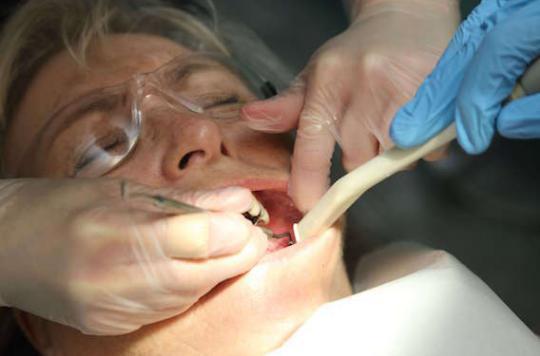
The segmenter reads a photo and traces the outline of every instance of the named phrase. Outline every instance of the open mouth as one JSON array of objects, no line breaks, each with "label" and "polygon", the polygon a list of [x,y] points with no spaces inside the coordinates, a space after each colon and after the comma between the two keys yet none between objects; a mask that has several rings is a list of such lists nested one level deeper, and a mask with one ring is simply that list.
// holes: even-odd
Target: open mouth
[{"label": "open mouth", "polygon": [[303,214],[297,209],[292,200],[285,192],[274,190],[262,190],[252,192],[262,206],[261,212],[258,217],[247,217],[256,225],[269,230],[269,234],[267,254],[287,247],[296,243],[293,230],[293,225],[301,220]]}]

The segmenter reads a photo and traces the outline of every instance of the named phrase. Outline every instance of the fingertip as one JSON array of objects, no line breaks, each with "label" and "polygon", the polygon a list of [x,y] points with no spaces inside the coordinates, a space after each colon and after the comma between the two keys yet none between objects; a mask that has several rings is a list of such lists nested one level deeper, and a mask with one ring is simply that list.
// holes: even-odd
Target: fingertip
[{"label": "fingertip", "polygon": [[247,119],[259,119],[260,112],[270,111],[274,111],[276,106],[280,107],[279,106],[287,102],[287,94],[280,94],[271,98],[252,101],[247,103],[242,107],[241,112],[243,116]]},{"label": "fingertip", "polygon": [[243,273],[245,273],[255,266],[263,257],[266,253],[268,246],[268,238],[261,228],[253,226],[248,239],[242,248],[233,254],[214,260],[215,261],[222,266],[220,279],[233,277]]},{"label": "fingertip", "polygon": [[342,165],[348,173],[378,155],[382,149],[378,141],[374,136],[367,132],[358,132],[358,134],[354,136],[355,142],[348,142],[344,139],[343,142],[346,143],[342,149]]},{"label": "fingertip", "polygon": [[295,179],[291,177],[288,187],[288,193],[295,205],[301,212],[305,213],[311,209],[324,194],[328,188],[329,184],[329,177],[324,182],[310,177],[304,179],[300,178]]},{"label": "fingertip", "polygon": [[457,138],[458,142],[464,151],[469,154],[474,155],[480,154],[484,152],[487,148],[489,146],[489,142],[485,142],[480,139],[473,133],[463,125],[456,121],[456,126]]},{"label": "fingertip", "polygon": [[250,128],[260,131],[282,132],[292,129],[296,126],[301,111],[303,106],[303,93],[296,92],[287,92],[270,99],[257,101],[246,104],[240,111],[241,118],[245,121]]},{"label": "fingertip", "polygon": [[208,257],[214,257],[228,255],[236,253],[244,247],[250,238],[253,232],[253,227],[249,221],[240,215],[228,213],[215,213],[211,215],[209,225],[208,250]]},{"label": "fingertip", "polygon": [[456,120],[456,132],[457,140],[459,144],[466,153],[471,154],[475,154],[476,152],[475,148],[472,142],[471,143],[470,135],[468,131],[463,124],[461,120]]},{"label": "fingertip", "polygon": [[390,137],[396,146],[403,148],[408,148],[416,146],[422,143],[419,139],[415,125],[412,124],[412,115],[408,111],[406,107],[402,107],[395,116],[390,127]]},{"label": "fingertip", "polygon": [[251,270],[263,257],[266,253],[268,244],[268,239],[261,229],[253,226],[252,233],[250,237],[242,249],[233,254],[215,259],[209,261],[211,266],[212,274],[211,278],[217,283],[230,278],[238,276]]},{"label": "fingertip", "polygon": [[525,97],[510,103],[503,108],[497,120],[497,131],[503,136],[508,138],[523,139],[537,138],[540,137],[540,109],[537,103],[540,101],[540,94]]},{"label": "fingertip", "polygon": [[500,134],[505,137],[509,138],[522,139],[529,138],[529,128],[525,121],[523,118],[519,118],[512,114],[509,114],[506,110],[502,112],[497,121],[497,129]]},{"label": "fingertip", "polygon": [[261,257],[265,254],[268,247],[268,236],[263,232],[261,228],[253,226],[253,231],[252,238],[254,242],[254,250],[256,255],[260,257]]},{"label": "fingertip", "polygon": [[[456,125],[456,131],[458,142],[465,152],[473,155],[480,154],[487,150],[488,147],[494,134],[494,129],[492,125],[490,125],[491,120],[485,119],[479,119],[475,114],[473,109],[468,109],[464,110],[462,105],[458,105],[456,109],[455,119]],[[472,106],[464,106],[467,107],[472,108]]]}]

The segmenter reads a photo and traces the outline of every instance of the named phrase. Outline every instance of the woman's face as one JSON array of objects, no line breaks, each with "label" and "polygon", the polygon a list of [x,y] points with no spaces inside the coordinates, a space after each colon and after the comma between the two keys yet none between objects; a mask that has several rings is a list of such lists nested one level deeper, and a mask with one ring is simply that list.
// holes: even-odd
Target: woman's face
[{"label": "woman's face", "polygon": [[[350,290],[341,260],[341,237],[338,229],[333,229],[308,241],[269,254],[247,274],[219,286],[182,315],[144,328],[128,335],[113,337],[94,337],[83,335],[76,330],[31,316],[26,317],[31,332],[39,348],[59,350],[67,354],[147,355],[158,354],[261,354],[279,345],[321,304],[347,295]],[[144,117],[138,141],[128,157],[106,175],[121,177],[152,186],[176,188],[182,190],[203,189],[239,185],[264,194],[284,199],[288,180],[290,143],[287,137],[254,132],[238,121],[217,119],[183,110],[171,110],[154,108]],[[69,140],[78,135],[71,125],[64,137],[48,157],[37,159],[31,151],[51,114],[85,93],[127,81],[138,73],[150,72],[177,57],[190,54],[190,50],[166,39],[146,35],[127,34],[110,36],[89,48],[87,67],[81,67],[65,52],[58,54],[44,65],[29,87],[11,124],[6,141],[5,159],[7,171],[26,172],[32,176],[51,177],[75,175],[88,161],[81,162],[71,156],[73,143]],[[210,93],[219,85],[234,87],[240,102],[255,98],[238,78],[223,68],[217,67],[189,79],[188,84],[197,87],[207,85]],[[223,110],[234,111],[231,107],[239,104],[226,99]],[[90,116],[86,121],[99,128],[99,117]]]}]

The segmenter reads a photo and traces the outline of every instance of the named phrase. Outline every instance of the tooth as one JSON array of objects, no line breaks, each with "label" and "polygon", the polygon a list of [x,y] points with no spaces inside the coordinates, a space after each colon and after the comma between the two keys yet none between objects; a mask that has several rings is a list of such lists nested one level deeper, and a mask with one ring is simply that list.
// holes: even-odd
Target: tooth
[{"label": "tooth", "polygon": [[270,221],[268,213],[261,203],[256,199],[254,199],[254,201],[251,207],[247,212],[248,215],[252,217],[251,221],[252,220],[254,224],[266,224]]},{"label": "tooth", "polygon": [[254,217],[258,217],[260,215],[261,211],[261,205],[255,198],[250,208],[247,212],[250,216]]},{"label": "tooth", "polygon": [[265,208],[264,208],[261,203],[261,212],[259,217],[259,221],[263,224],[268,224],[270,220],[269,214]]}]

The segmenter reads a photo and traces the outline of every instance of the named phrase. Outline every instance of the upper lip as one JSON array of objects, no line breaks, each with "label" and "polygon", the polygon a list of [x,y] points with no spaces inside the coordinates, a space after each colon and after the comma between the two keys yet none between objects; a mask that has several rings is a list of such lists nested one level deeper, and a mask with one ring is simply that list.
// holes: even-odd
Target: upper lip
[{"label": "upper lip", "polygon": [[287,192],[287,188],[288,184],[287,180],[274,179],[254,178],[246,178],[248,179],[243,179],[231,181],[220,185],[220,187],[238,186],[246,188],[252,191],[273,190],[283,192]]}]

